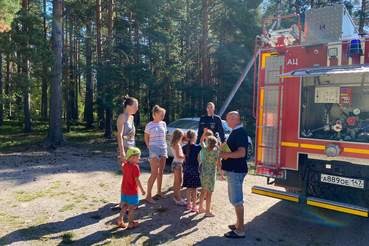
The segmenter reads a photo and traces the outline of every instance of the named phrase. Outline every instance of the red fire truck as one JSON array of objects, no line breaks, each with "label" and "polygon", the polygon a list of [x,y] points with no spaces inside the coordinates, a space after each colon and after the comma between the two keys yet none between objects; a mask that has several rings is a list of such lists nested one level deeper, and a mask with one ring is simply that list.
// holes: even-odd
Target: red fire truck
[{"label": "red fire truck", "polygon": [[[258,175],[267,176],[267,183],[275,186],[284,187],[286,191],[256,186],[251,189],[253,193],[286,200],[367,217],[369,210],[369,69],[369,37],[364,37],[358,33],[352,20],[344,5],[336,5],[323,8],[308,10],[305,15],[305,29],[303,34],[301,28],[299,15],[294,15],[266,20],[263,25],[263,35],[256,37],[263,42],[258,50],[259,59],[258,72],[254,72],[258,79],[258,86],[253,88],[257,90],[257,99],[254,100],[256,124],[255,163]],[[265,31],[265,23],[284,18],[298,18],[298,24],[286,29]]]}]

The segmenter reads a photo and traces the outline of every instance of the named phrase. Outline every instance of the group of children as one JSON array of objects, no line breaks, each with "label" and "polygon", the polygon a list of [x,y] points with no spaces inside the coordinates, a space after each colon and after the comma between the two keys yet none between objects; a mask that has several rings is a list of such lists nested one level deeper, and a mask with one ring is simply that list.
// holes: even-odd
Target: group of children
[{"label": "group of children", "polygon": [[[182,148],[180,144],[184,136],[183,130],[177,129],[173,132],[170,144],[174,157],[171,168],[174,173],[174,178],[173,187],[174,195],[173,202],[177,205],[187,206],[187,209],[196,212],[205,213],[204,217],[211,217],[216,216],[210,211],[211,203],[211,197],[214,190],[216,175],[216,168],[219,168],[221,175],[221,180],[224,180],[219,157],[218,142],[211,131],[205,128],[203,135],[201,136],[200,145],[195,144],[196,142],[196,132],[193,130],[188,130],[186,136],[189,142],[184,146]],[[180,198],[180,193],[181,185],[186,188],[186,198],[187,202]],[[202,188],[199,206],[196,206],[198,190],[201,186]],[[206,208],[203,207],[205,198],[206,198]],[[183,173],[183,184],[182,181],[182,171]],[[191,194],[192,196],[192,203],[191,200]]]},{"label": "group of children", "polygon": [[[174,156],[171,168],[174,173],[173,189],[174,193],[173,202],[179,206],[187,206],[187,209],[199,213],[204,213],[204,217],[212,217],[216,216],[211,212],[211,199],[215,184],[217,166],[221,175],[221,180],[224,180],[220,162],[218,141],[210,130],[205,128],[200,140],[200,145],[196,144],[196,132],[193,130],[188,130],[186,135],[188,142],[185,146],[181,147],[181,143],[184,137],[183,131],[177,128],[173,133],[170,142],[170,146]],[[122,162],[123,178],[121,192],[121,211],[118,219],[115,223],[116,225],[130,229],[136,228],[139,224],[137,221],[133,221],[134,211],[136,206],[139,202],[138,187],[144,196],[146,193],[139,179],[140,174],[138,165],[137,164],[140,158],[140,150],[134,146],[128,149]],[[162,178],[165,161],[167,157],[166,142],[166,124],[163,120],[165,115],[165,109],[155,106],[153,112],[153,116],[154,120],[147,125],[145,131],[145,141],[149,149],[149,158],[151,169],[151,175],[148,181],[148,189],[146,201],[152,204],[156,203],[151,196],[151,192],[153,184],[157,178],[158,194],[161,198],[165,198],[165,195],[161,193]],[[181,186],[186,187],[186,201],[182,200],[180,194]],[[124,223],[123,218],[128,209],[128,226]],[[198,188],[202,187],[199,205],[197,203]],[[204,209],[204,201],[206,198],[206,206]]]}]

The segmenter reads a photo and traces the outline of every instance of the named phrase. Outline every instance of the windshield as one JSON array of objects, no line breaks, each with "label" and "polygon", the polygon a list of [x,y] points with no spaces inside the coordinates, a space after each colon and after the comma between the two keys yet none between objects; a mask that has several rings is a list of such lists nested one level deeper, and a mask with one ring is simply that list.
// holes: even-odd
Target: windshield
[{"label": "windshield", "polygon": [[189,129],[197,129],[199,124],[200,123],[196,120],[178,120],[169,124],[168,127],[176,128]]}]

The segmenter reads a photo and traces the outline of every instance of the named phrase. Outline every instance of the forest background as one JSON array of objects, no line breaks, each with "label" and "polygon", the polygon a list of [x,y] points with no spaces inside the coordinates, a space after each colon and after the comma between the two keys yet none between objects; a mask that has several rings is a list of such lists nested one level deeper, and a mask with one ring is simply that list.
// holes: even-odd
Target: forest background
[{"label": "forest background", "polygon": [[[151,110],[156,103],[167,110],[165,121],[169,123],[183,117],[197,117],[205,113],[206,103],[212,100],[219,110],[247,64],[255,53],[255,37],[262,33],[263,20],[281,15],[300,14],[303,24],[305,10],[340,3],[344,3],[358,27],[360,33],[364,33],[368,22],[368,13],[365,0],[358,1],[290,0],[265,1],[259,0],[90,0],[0,0],[0,130],[2,134],[11,133],[14,126],[28,134],[40,131],[38,126],[44,124],[48,133],[45,141],[54,144],[64,142],[63,133],[76,129],[95,129],[109,139],[114,136],[116,118],[123,110],[123,96],[127,94],[139,100],[139,110],[134,117],[136,125],[140,132],[151,119]],[[253,115],[253,87],[254,73],[251,69],[225,112],[238,110],[250,136],[254,136],[255,122]],[[281,27],[287,28],[298,21],[293,18],[281,22]],[[0,147],[11,146],[10,142],[3,139],[0,143]]]}]

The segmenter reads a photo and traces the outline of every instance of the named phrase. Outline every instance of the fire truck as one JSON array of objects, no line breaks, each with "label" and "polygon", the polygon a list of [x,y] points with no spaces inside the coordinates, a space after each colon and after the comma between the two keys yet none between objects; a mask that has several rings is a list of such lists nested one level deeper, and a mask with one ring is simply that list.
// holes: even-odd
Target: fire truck
[{"label": "fire truck", "polygon": [[[258,71],[254,73],[258,83],[254,82],[254,108],[256,123],[255,163],[257,174],[265,177],[271,188],[252,186],[253,193],[337,211],[368,217],[369,198],[369,37],[359,34],[352,19],[344,5],[336,5],[317,9],[310,9],[305,14],[304,33],[301,28],[299,14],[265,20],[263,24],[263,34],[255,39],[261,44],[258,50],[255,42],[255,59],[258,54]],[[298,23],[290,28],[275,30],[265,30],[266,23],[285,18],[295,18]],[[284,187],[280,190],[272,186]]]}]

